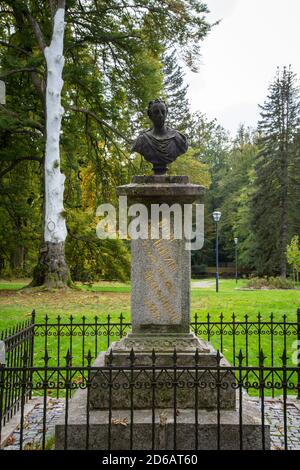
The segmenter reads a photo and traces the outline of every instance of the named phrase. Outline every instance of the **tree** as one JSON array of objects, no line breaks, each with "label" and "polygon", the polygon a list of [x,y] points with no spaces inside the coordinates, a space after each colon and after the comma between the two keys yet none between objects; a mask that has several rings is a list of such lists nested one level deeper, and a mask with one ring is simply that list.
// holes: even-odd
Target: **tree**
[{"label": "tree", "polygon": [[[205,19],[206,5],[192,0],[184,1],[146,1],[122,2],[111,0],[107,2],[69,0],[66,5],[65,54],[65,65],[63,71],[64,85],[62,100],[65,111],[61,139],[61,167],[66,176],[65,212],[60,204],[59,223],[63,226],[64,215],[68,223],[68,210],[80,202],[81,171],[91,163],[95,170],[94,175],[98,182],[95,204],[115,185],[122,182],[135,168],[129,154],[131,139],[136,130],[145,120],[144,110],[149,99],[160,94],[163,81],[161,55],[170,45],[181,49],[183,59],[193,68],[199,55],[198,43],[205,37],[211,27]],[[51,42],[53,23],[57,7],[63,3],[52,0],[45,2],[38,0],[4,0],[0,7],[0,27],[1,31],[0,52],[2,69],[1,78],[5,80],[9,91],[6,106],[1,106],[1,138],[5,143],[2,153],[3,164],[0,173],[3,182],[13,171],[28,162],[33,165],[41,164],[41,203],[44,193],[45,145],[47,138],[46,94],[48,73],[44,47]],[[42,240],[40,256],[34,274],[33,285],[48,284],[44,260],[53,260],[52,246]],[[69,282],[68,270],[64,258],[64,247],[62,243],[58,261],[51,264],[55,273],[61,265],[61,274],[51,274],[51,286],[59,286]],[[60,174],[59,165],[55,164],[56,176]],[[45,200],[43,204],[45,214],[47,205]],[[43,234],[47,224],[43,223]]]},{"label": "tree", "polygon": [[190,106],[187,97],[187,91],[188,87],[184,82],[184,74],[182,68],[178,63],[178,59],[176,57],[176,51],[172,49],[172,51],[165,53],[162,60],[164,65],[163,70],[164,80],[163,89],[169,110],[168,115],[168,124],[172,127],[184,133],[188,132],[192,124],[191,119]]},{"label": "tree", "polygon": [[252,224],[255,238],[256,266],[259,274],[267,274],[272,275],[279,272],[281,276],[286,277],[286,248],[289,235],[294,230],[289,221],[289,213],[294,202],[289,198],[289,194],[293,187],[294,170],[292,171],[296,156],[294,143],[296,135],[299,130],[300,111],[299,92],[296,77],[290,68],[285,67],[281,73],[279,69],[275,79],[269,88],[269,94],[264,104],[261,108],[261,118],[258,128],[260,134],[258,142],[259,150],[255,165],[255,191],[253,195],[252,210]]},{"label": "tree", "polygon": [[44,236],[39,263],[36,269],[33,281],[31,286],[44,285],[49,288],[56,287],[63,287],[71,284],[70,272],[65,259],[65,242],[67,234],[63,205],[65,176],[60,171],[60,142],[61,122],[64,110],[61,105],[61,91],[63,86],[62,73],[64,65],[63,47],[64,43],[65,17],[65,0],[58,0],[56,6],[51,1],[53,20],[53,31],[50,46],[46,48],[40,31],[37,35],[47,64],[46,101],[46,141],[44,171],[45,196],[44,203]]},{"label": "tree", "polygon": [[[202,113],[198,112],[193,114],[192,118],[193,122],[188,137],[192,148],[197,150],[199,161],[208,166],[210,183],[209,190],[205,192],[204,202],[205,206],[205,240],[203,249],[199,252],[192,253],[192,262],[198,265],[203,264],[212,266],[215,262],[214,250],[215,242],[215,227],[212,218],[212,213],[215,209],[219,208],[222,202],[219,191],[220,183],[220,173],[222,169],[226,167],[226,163],[229,147],[229,137],[227,132],[220,126],[216,120],[208,120]],[[222,234],[220,230],[220,260],[223,261]]]},{"label": "tree", "polygon": [[253,268],[252,249],[252,234],[249,216],[250,216],[250,198],[252,193],[253,179],[253,166],[257,152],[257,147],[255,144],[255,133],[242,125],[238,130],[230,149],[228,149],[224,166],[218,171],[218,190],[219,206],[223,216],[221,220],[222,246],[222,254],[225,260],[230,261],[234,261],[234,237],[239,237],[239,259],[240,267],[248,268]]},{"label": "tree", "polygon": [[300,253],[299,236],[295,235],[292,239],[290,244],[287,247],[287,260],[288,264],[292,266],[293,270],[293,276],[294,282],[296,279],[298,283],[299,282],[300,260]]}]

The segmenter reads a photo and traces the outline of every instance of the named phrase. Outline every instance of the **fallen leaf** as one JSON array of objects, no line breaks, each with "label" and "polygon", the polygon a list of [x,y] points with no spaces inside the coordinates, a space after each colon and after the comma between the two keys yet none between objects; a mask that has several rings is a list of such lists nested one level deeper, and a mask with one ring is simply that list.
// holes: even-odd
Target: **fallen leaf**
[{"label": "fallen leaf", "polygon": [[127,426],[128,424],[128,418],[119,419],[115,418],[113,418],[111,422],[112,422],[112,424],[116,425],[121,424],[119,425]]},{"label": "fallen leaf", "polygon": [[8,446],[13,445],[16,441],[16,440],[15,436],[11,435],[10,435],[7,440],[6,442],[6,446]]},{"label": "fallen leaf", "polygon": [[167,421],[167,416],[162,413],[162,414],[159,415],[160,421],[160,425],[162,426],[166,425]]},{"label": "fallen leaf", "polygon": [[75,384],[79,384],[83,383],[83,378],[81,377],[79,377],[75,379],[74,382]]}]

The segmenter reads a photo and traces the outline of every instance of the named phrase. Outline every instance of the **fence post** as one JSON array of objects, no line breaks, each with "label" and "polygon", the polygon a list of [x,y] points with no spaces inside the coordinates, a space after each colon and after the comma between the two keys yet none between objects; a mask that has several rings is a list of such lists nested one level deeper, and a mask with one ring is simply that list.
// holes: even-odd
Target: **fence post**
[{"label": "fence post", "polygon": [[[33,379],[33,370],[32,370],[34,363],[34,348],[35,328],[35,322],[36,314],[35,309],[34,309],[31,314],[31,335],[30,354],[30,367],[31,369],[29,377],[30,377],[30,384],[32,384]],[[33,398],[32,397],[32,385],[30,387],[29,395],[29,399]]]},{"label": "fence post", "polygon": [[297,313],[297,357],[298,375],[298,384],[297,399],[300,400],[300,308],[298,308]]},{"label": "fence post", "polygon": [[2,425],[3,419],[4,414],[5,416],[5,410],[3,409],[4,397],[4,382],[5,364],[0,364],[0,448],[1,450]]}]

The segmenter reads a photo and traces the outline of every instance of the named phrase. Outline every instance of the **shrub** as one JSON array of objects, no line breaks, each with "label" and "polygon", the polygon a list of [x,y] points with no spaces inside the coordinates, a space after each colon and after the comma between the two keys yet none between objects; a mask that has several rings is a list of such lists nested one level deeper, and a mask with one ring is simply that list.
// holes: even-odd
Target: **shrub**
[{"label": "shrub", "polygon": [[257,277],[253,277],[248,281],[247,286],[248,288],[257,289],[294,289],[295,285],[293,281],[289,279],[287,279],[283,277],[268,277],[270,278],[265,277],[261,278]]}]

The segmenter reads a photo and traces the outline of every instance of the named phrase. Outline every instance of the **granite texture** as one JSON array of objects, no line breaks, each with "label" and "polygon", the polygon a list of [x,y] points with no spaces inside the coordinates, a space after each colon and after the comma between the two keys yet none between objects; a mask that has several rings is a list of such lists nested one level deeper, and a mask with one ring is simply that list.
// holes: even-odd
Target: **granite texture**
[{"label": "granite texture", "polygon": [[[236,391],[234,386],[236,382],[232,373],[221,368],[230,365],[223,357],[220,362],[220,379],[221,385],[218,399],[216,386],[217,376],[217,371],[205,370],[200,368],[207,366],[212,367],[216,366],[216,352],[211,348],[199,353],[197,370],[195,370],[195,350],[178,351],[176,363],[178,368],[175,372],[173,368],[174,362],[172,349],[156,350],[156,356],[155,365],[164,368],[153,375],[151,353],[141,350],[135,350],[135,359],[134,363],[138,370],[131,369],[130,354],[130,349],[124,350],[121,345],[126,345],[126,338],[120,341],[112,344],[108,352],[100,354],[93,365],[97,369],[91,372],[90,404],[92,409],[108,409],[110,400],[112,409],[130,409],[132,398],[134,410],[151,408],[153,400],[156,408],[172,408],[174,404],[174,382],[176,382],[176,407],[184,409],[188,408],[194,409],[197,403],[198,409],[216,409],[219,398],[220,409],[234,409],[236,405]],[[109,351],[113,351],[112,367],[120,367],[120,370],[110,370],[104,369],[109,363]],[[196,398],[195,380],[199,382]],[[181,366],[189,366],[189,370],[181,370]],[[109,394],[109,384],[111,380],[111,398]],[[130,384],[132,384],[132,396]],[[204,344],[199,341],[199,345]]]},{"label": "granite texture", "polygon": [[[153,332],[188,333],[190,320],[190,289],[191,267],[191,253],[186,248],[186,239],[177,239],[174,233],[174,217],[170,218],[170,239],[157,238],[144,240],[140,239],[131,241],[131,316],[133,333],[149,333]],[[189,184],[187,176],[157,176],[135,176],[130,184],[116,188],[118,195],[126,195],[132,203],[143,203],[148,209],[148,223],[149,235],[151,230],[150,208],[152,204],[165,203],[169,205],[179,204],[183,213],[184,204],[196,202],[203,197],[204,187],[197,185]],[[167,219],[165,214],[161,221],[161,227]]]},{"label": "granite texture", "polygon": [[[150,450],[152,443],[152,433],[153,427],[155,432],[155,450],[174,450],[174,412],[169,409],[156,409],[154,421],[152,419],[152,414],[150,410],[134,410],[132,433],[132,450]],[[111,442],[110,449],[115,450],[125,450],[130,449],[130,437],[131,433],[130,418],[130,411],[122,410],[112,410],[111,424],[109,428],[109,415],[107,411],[91,410],[89,414],[89,431],[88,448],[96,450],[108,449],[109,429],[110,427]],[[86,390],[79,390],[70,404],[67,437],[67,449],[86,449],[86,425],[87,421],[86,408]],[[247,450],[262,449],[262,437],[260,415],[259,411],[252,403],[244,401],[243,406],[242,424],[243,438],[243,448]],[[195,450],[195,435],[196,427],[194,410],[183,410],[179,408],[176,412],[176,450]],[[240,434],[239,413],[235,410],[221,410],[220,417],[220,449],[236,450],[240,448]],[[198,415],[198,450],[210,450],[217,449],[218,424],[216,411],[199,410]],[[55,437],[55,449],[64,449],[65,427],[63,418],[56,426]],[[265,448],[270,449],[270,426],[265,424]]]},{"label": "granite texture", "polygon": [[131,308],[132,332],[166,331],[171,332],[189,332],[190,314],[190,251],[185,250],[185,240],[132,240],[131,245],[132,262],[131,275]]}]

